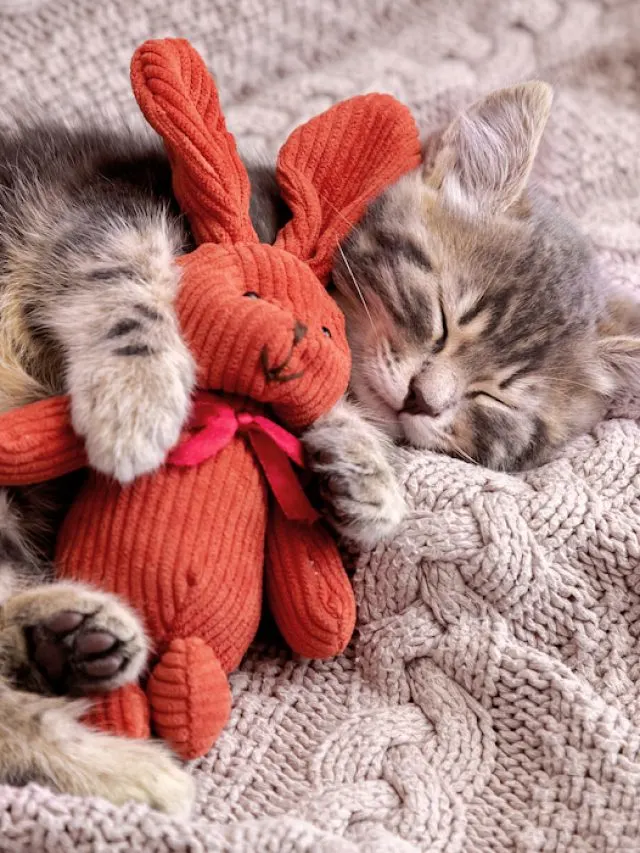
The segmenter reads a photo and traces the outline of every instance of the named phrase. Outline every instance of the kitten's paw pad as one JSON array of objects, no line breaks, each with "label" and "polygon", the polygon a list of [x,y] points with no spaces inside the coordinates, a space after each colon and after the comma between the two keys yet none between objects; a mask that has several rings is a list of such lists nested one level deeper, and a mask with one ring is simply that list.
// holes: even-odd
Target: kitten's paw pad
[{"label": "kitten's paw pad", "polygon": [[27,629],[27,639],[33,662],[55,693],[74,695],[111,690],[137,676],[145,656],[146,644],[137,631],[132,632],[130,628],[113,615],[100,610],[91,614],[83,614],[72,611],[63,611],[50,619]]},{"label": "kitten's paw pad", "polygon": [[109,361],[103,368],[85,376],[77,368],[71,381],[71,409],[74,428],[85,440],[88,459],[93,468],[125,484],[139,476],[153,471],[163,464],[169,451],[176,445],[189,412],[194,381],[194,366],[187,349],[176,347],[165,355],[135,356],[125,363]]},{"label": "kitten's paw pad", "polygon": [[55,693],[78,695],[112,690],[127,682],[137,679],[146,661],[147,642],[141,627],[136,618],[115,599],[97,593],[86,601],[78,601],[79,608],[65,607],[23,627],[31,664],[45,680],[48,687]]}]

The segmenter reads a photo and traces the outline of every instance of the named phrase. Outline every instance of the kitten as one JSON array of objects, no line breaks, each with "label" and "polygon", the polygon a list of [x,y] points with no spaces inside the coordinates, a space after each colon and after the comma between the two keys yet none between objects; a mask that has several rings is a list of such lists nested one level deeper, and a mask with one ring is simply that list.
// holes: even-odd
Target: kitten
[{"label": "kitten", "polygon": [[[81,132],[32,125],[0,139],[0,411],[58,392],[70,392],[74,428],[84,437],[92,466],[124,483],[159,466],[176,440],[187,414],[195,377],[194,364],[179,331],[173,305],[179,275],[173,260],[190,245],[190,236],[171,194],[170,170],[160,142],[152,134]],[[116,738],[90,731],[77,721],[83,706],[58,698],[60,694],[79,696],[115,688],[140,676],[149,648],[138,618],[118,599],[80,585],[48,583],[47,559],[58,512],[51,489],[0,490],[0,781],[19,783],[35,780],[68,793],[101,795],[118,804],[133,798],[169,812],[186,812],[194,796],[191,780],[160,745]],[[272,240],[276,228],[272,170],[256,164],[249,169],[256,188],[250,210],[261,238]]]},{"label": "kitten", "polygon": [[388,460],[388,444],[392,441],[440,452],[499,470],[514,471],[538,465],[552,458],[567,441],[591,428],[605,413],[621,386],[640,391],[640,306],[631,298],[606,292],[587,240],[528,179],[551,106],[551,87],[534,82],[493,93],[456,118],[439,139],[431,168],[405,176],[373,204],[337,255],[334,276],[338,300],[345,313],[353,360],[350,396],[305,436],[315,470],[322,476],[337,528],[348,537],[367,546],[395,528],[405,509]]},{"label": "kitten", "polygon": [[[549,110],[549,88],[534,82],[492,95],[455,120],[445,132],[432,172],[407,176],[375,202],[336,257],[335,282],[347,319],[354,360],[351,394],[303,437],[332,506],[337,530],[366,545],[391,532],[405,509],[388,457],[391,441],[402,441],[506,469],[535,465],[600,418],[621,383],[638,383],[638,310],[624,302],[606,304],[586,243],[535,191],[526,192],[529,172]],[[191,242],[171,194],[169,166],[156,138],[134,134],[79,134],[29,127],[0,142],[0,411],[62,390],[71,393],[74,427],[85,439],[91,464],[124,483],[158,466],[179,434],[193,389],[194,366],[180,334],[172,305],[179,279],[173,261]],[[137,679],[146,659],[147,641],[135,616],[117,599],[79,585],[46,583],[46,543],[56,515],[42,491],[0,491],[0,779],[19,782],[32,778],[65,792],[99,794],[120,803],[131,797],[167,810],[187,810],[192,797],[191,782],[159,746],[113,738],[90,731],[77,722],[77,705],[39,693],[82,695]],[[261,239],[271,242],[286,212],[276,195],[270,169],[252,168],[252,216]]]}]

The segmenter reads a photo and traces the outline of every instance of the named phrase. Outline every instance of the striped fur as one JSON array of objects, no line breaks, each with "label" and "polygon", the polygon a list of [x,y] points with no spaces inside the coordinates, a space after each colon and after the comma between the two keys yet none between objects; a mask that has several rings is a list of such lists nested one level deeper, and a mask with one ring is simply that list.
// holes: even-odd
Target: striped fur
[{"label": "striped fur", "polygon": [[350,399],[310,431],[305,440],[315,467],[325,480],[325,492],[336,508],[337,527],[346,535],[365,545],[388,533],[404,514],[400,495],[393,485],[384,442],[390,440],[445,453],[500,470],[517,470],[541,464],[603,417],[619,390],[640,390],[640,306],[630,296],[608,294],[587,240],[528,179],[551,104],[551,92],[545,84],[531,83],[494,93],[457,118],[430,146],[429,166],[402,179],[373,204],[338,254],[334,271],[337,298],[345,312],[353,359]]},{"label": "striped fur", "polygon": [[[405,508],[388,459],[393,439],[506,470],[539,464],[601,417],[619,388],[639,385],[640,311],[626,296],[608,300],[588,246],[572,225],[527,181],[551,102],[547,86],[530,84],[491,95],[454,121],[441,137],[430,171],[407,176],[375,202],[338,254],[334,274],[336,296],[345,312],[354,359],[350,397],[303,436],[312,464],[320,477],[336,528],[354,541],[370,545],[398,525]],[[77,133],[31,126],[0,142],[0,411],[63,389],[71,393],[75,428],[84,436],[94,466],[125,482],[159,465],[182,425],[194,380],[192,363],[176,324],[172,303],[179,279],[172,260],[191,239],[171,196],[168,166],[154,139],[134,134]],[[0,495],[0,779],[37,780],[66,791],[145,801],[165,810],[185,811],[193,795],[187,777],[155,746],[110,740],[80,727],[75,706],[18,687],[48,693],[105,690],[139,676],[147,645],[136,618],[118,601],[83,587],[45,583],[47,532],[55,522],[56,507],[49,496],[34,490]],[[262,239],[270,240],[286,212],[274,196],[271,170],[253,168],[252,217]]]}]

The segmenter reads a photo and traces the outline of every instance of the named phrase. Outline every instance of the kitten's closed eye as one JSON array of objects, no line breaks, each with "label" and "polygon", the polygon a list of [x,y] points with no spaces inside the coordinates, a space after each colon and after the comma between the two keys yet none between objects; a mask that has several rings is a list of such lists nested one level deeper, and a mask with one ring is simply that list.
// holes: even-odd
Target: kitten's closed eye
[{"label": "kitten's closed eye", "polygon": [[486,391],[471,391],[466,394],[468,399],[484,399],[492,401],[497,404],[503,406],[507,408],[514,408],[502,399]]},{"label": "kitten's closed eye", "polygon": [[444,349],[447,342],[448,334],[448,328],[446,316],[442,300],[440,300],[439,305],[441,328],[441,332],[434,343],[432,350],[434,354],[438,354]]}]

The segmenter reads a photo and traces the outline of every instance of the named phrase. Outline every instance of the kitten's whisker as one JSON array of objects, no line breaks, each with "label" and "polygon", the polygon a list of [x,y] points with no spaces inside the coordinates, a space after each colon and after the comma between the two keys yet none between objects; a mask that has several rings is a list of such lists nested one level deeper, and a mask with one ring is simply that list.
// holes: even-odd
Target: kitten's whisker
[{"label": "kitten's whisker", "polygon": [[468,462],[475,465],[479,464],[476,460],[467,453],[458,445],[450,434],[444,433],[436,428],[434,428],[435,433],[446,443],[451,444],[452,449]]},{"label": "kitten's whisker", "polygon": [[331,201],[327,196],[322,193],[319,193],[320,196],[326,204],[332,208],[335,213],[348,225],[350,229],[354,228],[356,224],[348,219]]},{"label": "kitten's whisker", "polygon": [[352,280],[359,298],[362,303],[371,325],[372,329],[375,329],[372,317],[362,291],[358,284],[354,274],[343,250],[341,245],[338,243],[338,248],[346,267]]},{"label": "kitten's whisker", "polygon": [[552,376],[544,374],[539,374],[539,378],[544,379],[551,382],[563,383],[569,385],[585,389],[591,391],[596,390],[591,386],[571,380],[563,378],[556,376]]}]

